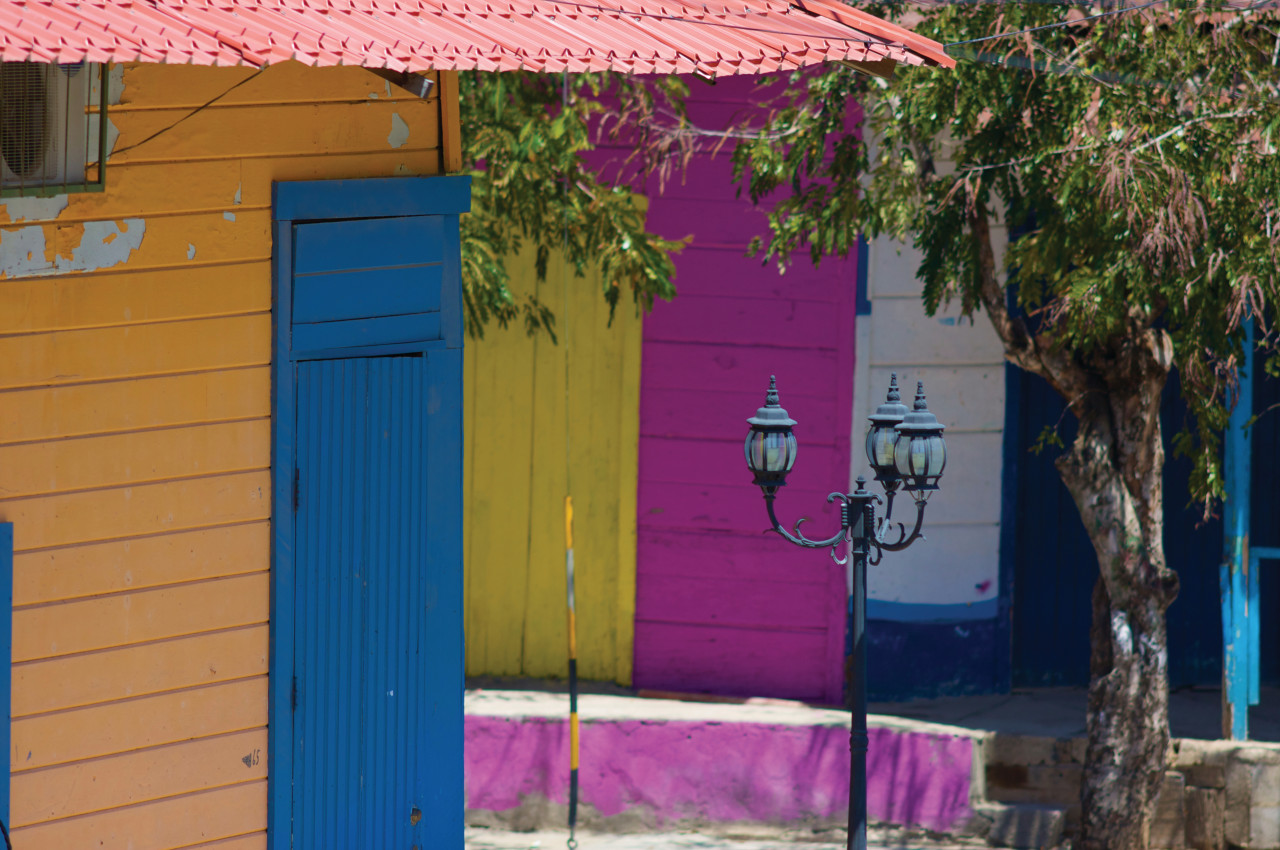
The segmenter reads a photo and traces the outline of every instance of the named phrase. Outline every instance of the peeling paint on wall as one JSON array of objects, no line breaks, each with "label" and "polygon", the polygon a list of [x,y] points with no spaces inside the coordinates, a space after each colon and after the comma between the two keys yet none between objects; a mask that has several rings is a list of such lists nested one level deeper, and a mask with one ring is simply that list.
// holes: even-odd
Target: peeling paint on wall
[{"label": "peeling paint on wall", "polygon": [[193,259],[196,253],[196,249],[194,244],[190,243],[188,245],[187,257],[189,260]]},{"label": "peeling paint on wall", "polygon": [[41,274],[51,274],[51,264],[45,259],[45,230],[43,226],[36,225],[13,230],[0,230],[0,277],[26,277]]},{"label": "peeling paint on wall", "polygon": [[113,153],[119,136],[119,130],[108,115],[107,122],[107,150],[108,156]]},{"label": "peeling paint on wall", "polygon": [[227,211],[226,210],[223,214],[224,219],[232,222],[236,221],[236,217],[234,213]]},{"label": "peeling paint on wall", "polygon": [[388,142],[392,148],[400,148],[406,143],[409,137],[409,130],[408,126],[398,113],[392,113],[391,117],[392,121],[392,130],[388,137]]},{"label": "peeling paint on wall", "polygon": [[124,86],[124,66],[121,64],[115,64],[110,67],[108,78],[108,101],[109,105],[117,105],[121,103]]},{"label": "peeling paint on wall", "polygon": [[64,194],[50,197],[24,197],[12,198],[0,206],[0,222],[52,221],[67,208],[69,196]]},{"label": "peeling paint on wall", "polygon": [[[63,228],[61,232],[38,225],[0,231],[0,278],[19,278],[102,270],[122,264],[141,246],[146,229],[146,221],[141,218],[131,218],[120,221],[92,221]],[[67,247],[50,246],[47,235],[50,231],[62,236],[72,234]]]},{"label": "peeling paint on wall", "polygon": [[236,205],[240,205],[242,202],[242,196],[243,182],[241,181],[237,186],[237,188],[233,198],[233,203]]},{"label": "peeling paint on wall", "polygon": [[[108,161],[111,153],[113,152],[119,136],[119,130],[108,116],[107,121],[107,137],[106,142]],[[89,123],[88,134],[91,139],[97,139],[100,116],[96,113],[90,115],[88,119]],[[98,154],[97,145],[94,144],[90,146],[88,162],[92,164],[97,162]]]}]

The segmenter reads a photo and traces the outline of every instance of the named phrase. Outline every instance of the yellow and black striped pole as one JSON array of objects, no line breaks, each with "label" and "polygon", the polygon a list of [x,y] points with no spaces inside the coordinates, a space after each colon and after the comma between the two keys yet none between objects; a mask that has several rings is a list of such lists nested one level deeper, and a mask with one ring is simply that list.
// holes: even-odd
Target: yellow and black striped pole
[{"label": "yellow and black striped pole", "polygon": [[576,620],[572,496],[566,496],[565,508],[566,563],[568,635],[568,678],[570,702],[569,728],[570,732],[570,775],[568,821],[569,834],[568,847],[572,850],[577,846],[575,835],[577,813],[579,766],[579,724],[577,698]]}]

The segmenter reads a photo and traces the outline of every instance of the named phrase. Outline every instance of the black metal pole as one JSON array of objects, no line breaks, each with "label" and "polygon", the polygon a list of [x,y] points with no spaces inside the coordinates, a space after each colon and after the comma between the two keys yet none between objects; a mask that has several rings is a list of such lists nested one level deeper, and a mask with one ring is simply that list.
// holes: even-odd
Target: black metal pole
[{"label": "black metal pole", "polygon": [[870,547],[869,538],[874,528],[874,511],[871,495],[860,485],[851,498],[849,507],[851,524],[852,590],[851,610],[852,674],[850,701],[851,719],[850,742],[850,784],[848,838],[848,850],[867,850],[867,837],[866,759],[868,746],[866,669],[867,665],[866,620],[866,570]]}]

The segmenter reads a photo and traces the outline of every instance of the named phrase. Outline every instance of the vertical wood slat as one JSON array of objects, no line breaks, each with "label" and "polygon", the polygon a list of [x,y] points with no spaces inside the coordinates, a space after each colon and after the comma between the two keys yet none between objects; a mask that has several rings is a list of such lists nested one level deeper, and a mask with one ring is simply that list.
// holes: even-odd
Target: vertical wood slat
[{"label": "vertical wood slat", "polygon": [[451,116],[457,116],[459,107],[458,71],[439,71],[437,77],[439,88],[440,128],[441,173],[454,174],[460,172],[463,166],[463,159],[460,122],[447,120]]},{"label": "vertical wood slat", "polygon": [[423,691],[415,703],[426,710],[413,719],[428,735],[420,745],[431,757],[413,764],[423,783],[423,818],[413,838],[419,848],[439,847],[443,850],[461,850],[465,804],[462,778],[464,721],[460,689],[463,681],[462,498],[462,348],[451,348],[432,353],[421,402],[430,415],[423,420],[418,474],[432,485],[417,494],[420,506],[418,542],[426,552],[418,599],[424,628],[420,635],[424,653],[424,674],[420,682]]}]

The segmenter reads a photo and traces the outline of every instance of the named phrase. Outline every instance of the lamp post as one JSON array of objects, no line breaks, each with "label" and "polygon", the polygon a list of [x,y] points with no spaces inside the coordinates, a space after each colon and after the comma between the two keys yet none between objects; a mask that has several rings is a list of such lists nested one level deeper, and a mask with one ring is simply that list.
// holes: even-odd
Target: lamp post
[{"label": "lamp post", "polygon": [[[880,563],[884,551],[900,551],[922,537],[921,531],[928,497],[937,487],[947,459],[942,425],[928,409],[921,382],[911,411],[901,403],[896,374],[891,376],[887,399],[871,417],[866,439],[867,457],[886,494],[883,498],[865,490],[866,478],[858,476],[854,493],[830,493],[827,502],[840,502],[840,531],[823,541],[806,538],[801,532],[802,518],[789,533],[778,521],[773,502],[794,464],[798,445],[791,428],[796,424],[779,404],[775,378],[771,376],[766,402],[748,422],[751,427],[745,443],[746,462],[764,496],[772,529],[791,543],[807,548],[829,548],[834,562],[844,566],[852,556],[851,636],[853,645],[851,725],[851,760],[848,850],[866,850],[866,781],[867,727],[865,611],[866,607],[866,566]],[[917,510],[913,528],[909,533],[903,523],[892,523],[893,500],[900,488],[913,498]],[[884,515],[877,518],[874,504],[884,503]]]}]

